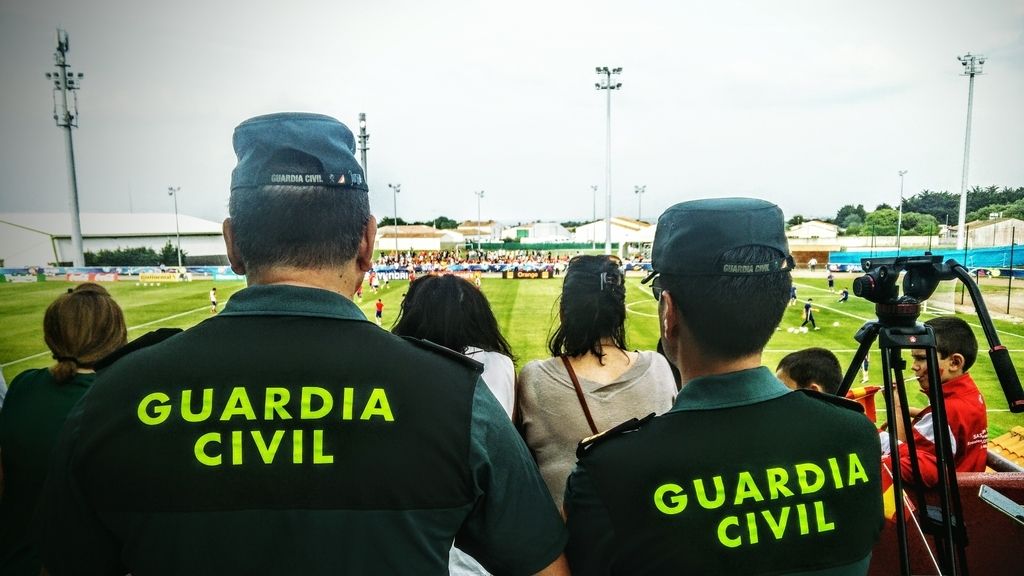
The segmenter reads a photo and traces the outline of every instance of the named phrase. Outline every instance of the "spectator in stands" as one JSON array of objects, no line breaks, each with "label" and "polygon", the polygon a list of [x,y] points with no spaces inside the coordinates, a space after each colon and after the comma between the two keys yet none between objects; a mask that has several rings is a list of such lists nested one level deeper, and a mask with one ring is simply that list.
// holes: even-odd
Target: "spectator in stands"
[{"label": "spectator in stands", "polygon": [[831,351],[818,347],[813,347],[791,353],[782,358],[776,369],[776,376],[791,389],[807,389],[823,393],[834,395],[837,391],[842,382],[842,371],[839,361]]},{"label": "spectator in stands", "polygon": [[522,370],[517,383],[517,419],[527,444],[533,452],[545,481],[557,505],[562,503],[566,480],[576,460],[575,453],[579,440],[608,429],[630,418],[665,412],[671,407],[677,389],[669,364],[663,356],[653,351],[631,351],[627,349],[625,326],[625,279],[616,257],[583,255],[573,258],[567,267],[559,305],[560,324],[548,343],[552,358],[530,362]]},{"label": "spectator in stands", "polygon": [[[976,360],[978,348],[976,336],[965,321],[956,316],[932,318],[924,323],[932,327],[935,338],[941,388],[951,440],[952,451],[957,472],[981,472],[985,470],[987,455],[987,413],[984,399],[968,371]],[[927,487],[936,486],[938,479],[931,406],[923,408],[910,407],[914,443],[923,485]],[[930,382],[926,359],[926,350],[912,350],[912,367],[922,392],[929,394]],[[913,482],[908,445],[903,443],[907,437],[901,418],[897,418],[895,427],[899,444],[901,476]],[[887,433],[881,433],[882,454],[889,454],[890,442]],[[897,415],[901,410],[898,395],[893,395]]]},{"label": "spectator in stands", "polygon": [[[400,308],[397,322],[391,331],[398,335],[427,340],[463,354],[484,364],[482,379],[511,419],[514,401],[515,372],[511,348],[501,333],[486,296],[472,283],[456,275],[426,275],[411,283]],[[488,574],[486,570],[468,554],[454,547],[449,557],[449,573],[455,575]]]},{"label": "spectator in stands", "polygon": [[21,373],[11,383],[10,392],[0,414],[0,476],[3,488],[0,497],[0,575],[36,575],[40,573],[40,560],[30,535],[30,522],[46,477],[52,450],[65,420],[72,407],[91,386],[95,378],[94,364],[126,343],[126,327],[122,310],[102,286],[87,283],[59,296],[46,310],[43,321],[44,339],[56,363],[48,368],[31,369]]}]

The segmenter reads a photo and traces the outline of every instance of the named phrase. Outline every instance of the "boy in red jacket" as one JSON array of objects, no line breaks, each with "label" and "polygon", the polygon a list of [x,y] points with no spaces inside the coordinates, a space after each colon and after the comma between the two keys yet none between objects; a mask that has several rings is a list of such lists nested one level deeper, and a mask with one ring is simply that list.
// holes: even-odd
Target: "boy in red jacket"
[{"label": "boy in red jacket", "polygon": [[[980,472],[985,470],[987,454],[987,414],[984,399],[968,371],[977,357],[978,344],[974,333],[964,320],[954,317],[938,317],[925,322],[934,329],[940,379],[956,472]],[[932,407],[910,408],[914,440],[923,484],[927,487],[935,486],[938,482],[932,415]],[[912,367],[922,391],[928,393],[929,382],[925,350],[912,350]],[[895,429],[901,443],[899,448],[901,477],[912,480],[906,434],[901,421],[897,418]],[[882,438],[883,455],[889,451],[889,440],[884,432]],[[895,401],[897,414],[900,410],[898,397]]]}]

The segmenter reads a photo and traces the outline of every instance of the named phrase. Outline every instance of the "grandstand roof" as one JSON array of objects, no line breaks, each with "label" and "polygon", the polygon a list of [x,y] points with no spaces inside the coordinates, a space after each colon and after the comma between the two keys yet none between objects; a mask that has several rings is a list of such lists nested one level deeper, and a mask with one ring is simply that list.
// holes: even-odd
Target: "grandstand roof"
[{"label": "grandstand roof", "polygon": [[[80,213],[80,221],[83,237],[112,237],[161,236],[172,235],[176,233],[175,217],[174,213]],[[0,213],[0,222],[54,237],[71,237],[71,219],[69,213]],[[178,227],[181,235],[219,235],[223,232],[221,223],[207,220],[183,214],[178,214]]]},{"label": "grandstand roof", "polygon": [[453,230],[440,230],[430,226],[424,225],[401,225],[397,226],[383,226],[378,228],[377,234],[377,238],[395,238],[397,233],[397,238],[434,238],[447,236],[460,239],[462,235]]}]

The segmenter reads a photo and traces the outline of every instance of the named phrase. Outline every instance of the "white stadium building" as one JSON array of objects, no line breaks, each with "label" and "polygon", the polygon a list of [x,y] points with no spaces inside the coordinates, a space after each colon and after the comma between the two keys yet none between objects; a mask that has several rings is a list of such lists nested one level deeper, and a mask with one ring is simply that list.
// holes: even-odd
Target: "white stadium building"
[{"label": "white stadium building", "polygon": [[[209,263],[226,262],[226,251],[223,240],[221,223],[182,214],[177,215],[177,227],[174,213],[81,213],[80,218],[84,251],[93,253],[106,249],[149,247],[159,253],[168,241],[174,245],[180,232],[181,249],[189,258],[201,257]],[[71,262],[71,219],[68,213],[0,213],[0,261],[4,267],[36,266]],[[177,262],[166,262],[167,266]]]}]

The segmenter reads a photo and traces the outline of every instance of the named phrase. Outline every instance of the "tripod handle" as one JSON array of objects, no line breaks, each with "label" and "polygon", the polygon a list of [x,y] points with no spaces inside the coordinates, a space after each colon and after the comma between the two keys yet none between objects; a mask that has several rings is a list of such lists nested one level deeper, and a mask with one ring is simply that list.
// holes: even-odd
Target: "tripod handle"
[{"label": "tripod handle", "polygon": [[1019,413],[1024,412],[1024,393],[1019,376],[1015,370],[1008,350],[1005,346],[999,345],[990,350],[989,354],[998,379],[1008,402],[1009,408],[1012,413]]}]

